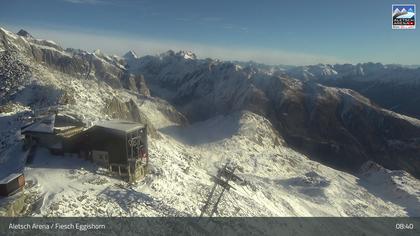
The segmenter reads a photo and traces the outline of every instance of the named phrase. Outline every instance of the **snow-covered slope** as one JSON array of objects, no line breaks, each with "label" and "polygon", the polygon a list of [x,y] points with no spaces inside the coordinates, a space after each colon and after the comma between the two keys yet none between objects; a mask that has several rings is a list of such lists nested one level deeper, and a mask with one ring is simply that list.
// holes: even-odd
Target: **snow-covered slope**
[{"label": "snow-covered slope", "polygon": [[[25,174],[28,179],[38,184],[39,192],[43,196],[35,208],[34,215],[65,216],[186,216],[197,215],[212,184],[208,174],[214,173],[216,168],[223,164],[228,159],[236,161],[242,169],[240,176],[246,180],[246,184],[234,184],[235,190],[230,191],[221,203],[218,215],[227,216],[368,216],[418,215],[418,211],[382,199],[395,199],[399,196],[391,191],[378,197],[368,191],[379,184],[387,186],[388,182],[378,175],[377,182],[370,185],[360,184],[364,179],[331,169],[313,161],[285,146],[266,119],[250,112],[226,117],[219,117],[184,128],[170,126],[162,129],[164,139],[150,140],[151,164],[151,174],[144,180],[133,186],[128,186],[123,182],[108,177],[104,171],[87,162],[71,156],[50,156],[46,150],[38,149],[34,163],[26,167]],[[413,185],[408,193],[410,198],[419,199],[415,189],[419,181],[405,174]]]},{"label": "snow-covered slope", "polygon": [[[248,111],[227,116],[221,116],[186,127],[170,126],[162,129],[163,139],[150,141],[151,165],[151,173],[143,180],[129,187],[126,183],[108,177],[105,171],[85,161],[69,156],[60,157],[50,156],[45,150],[39,149],[34,163],[25,169],[25,173],[30,179],[37,183],[41,193],[45,194],[42,203],[33,215],[64,216],[197,216],[213,184],[209,177],[229,159],[237,163],[240,171],[236,173],[246,181],[233,183],[234,189],[226,193],[218,209],[217,216],[391,216],[420,215],[420,210],[405,203],[405,199],[410,199],[410,204],[419,204],[420,196],[417,190],[420,182],[404,172],[399,172],[399,183],[408,182],[404,187],[404,200],[398,191],[387,191],[395,186],[387,180],[395,174],[389,171],[377,172],[364,170],[360,176],[356,176],[332,169],[313,161],[285,146],[283,141],[274,131],[269,121],[262,117]],[[378,195],[378,189],[384,190]],[[50,178],[57,180],[52,182]]]},{"label": "snow-covered slope", "polygon": [[[374,171],[351,174],[328,167],[289,147],[283,134],[264,115],[251,112],[242,107],[224,114],[215,114],[207,119],[189,124],[187,118],[166,100],[182,97],[186,100],[190,94],[205,94],[207,99],[226,105],[234,97],[237,104],[245,104],[246,99],[261,95],[262,100],[254,100],[255,104],[259,104],[266,95],[284,103],[298,100],[302,83],[295,80],[271,80],[251,86],[249,82],[257,78],[237,65],[209,60],[197,60],[189,53],[168,53],[159,57],[145,57],[132,70],[148,69],[144,79],[155,73],[160,74],[151,95],[123,86],[124,76],[115,76],[127,73],[124,63],[117,57],[110,57],[98,51],[90,54],[79,50],[62,50],[58,47],[44,48],[46,56],[58,49],[59,58],[69,60],[61,67],[57,67],[57,60],[43,62],[25,51],[31,47],[38,47],[36,41],[12,33],[2,29],[3,37],[0,45],[4,58],[0,67],[2,82],[6,82],[0,91],[6,95],[1,97],[0,124],[1,131],[0,164],[2,174],[23,163],[9,162],[16,156],[25,156],[20,145],[21,136],[19,130],[21,126],[43,108],[58,107],[61,112],[72,116],[89,126],[100,120],[114,118],[119,115],[141,121],[148,121],[158,135],[149,136],[150,172],[143,180],[131,185],[109,176],[106,171],[89,162],[72,155],[52,156],[44,148],[38,148],[34,154],[33,162],[26,165],[24,172],[29,184],[24,193],[30,194],[34,200],[26,214],[36,216],[198,216],[213,183],[210,176],[229,159],[239,166],[237,173],[244,181],[231,183],[236,188],[224,194],[216,216],[420,216],[420,209],[406,205],[401,197],[419,206],[420,182],[404,171]],[[79,70],[69,71],[63,68],[84,68],[80,67],[68,67],[83,54],[90,55],[80,65],[90,61],[97,63],[92,69],[101,73],[91,73],[87,76]],[[349,100],[356,99],[362,108],[370,102],[361,97],[346,92]],[[329,93],[331,97],[346,91],[315,87],[320,92]],[[265,86],[274,88],[264,96],[259,91]],[[131,109],[137,109],[142,117],[131,117]],[[215,86],[219,92],[215,95],[209,85]],[[261,74],[260,81],[270,78]],[[287,99],[282,100],[283,93],[287,95]],[[180,91],[172,91],[179,86]]]}]

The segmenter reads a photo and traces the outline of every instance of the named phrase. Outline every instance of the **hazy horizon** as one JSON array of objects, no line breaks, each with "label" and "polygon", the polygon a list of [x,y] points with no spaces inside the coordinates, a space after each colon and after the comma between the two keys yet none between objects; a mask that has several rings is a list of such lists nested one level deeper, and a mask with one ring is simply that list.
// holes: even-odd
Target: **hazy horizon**
[{"label": "hazy horizon", "polygon": [[[0,26],[15,32],[23,28],[37,38],[53,40],[64,47],[78,48],[90,51],[100,49],[107,54],[122,55],[131,49],[140,56],[160,54],[169,50],[177,51],[181,50],[194,52],[199,58],[212,58],[233,61],[251,61],[272,65],[298,65],[358,63],[370,62],[388,64],[415,65],[419,64],[420,46],[418,30],[391,30],[391,9],[392,1],[370,2],[355,1],[347,2],[325,1],[321,3],[308,2],[299,5],[299,9],[290,12],[283,9],[294,9],[297,5],[272,1],[266,1],[259,4],[237,4],[214,1],[199,3],[184,0],[176,3],[159,1],[71,0],[42,0],[36,2],[21,0],[10,2],[2,2],[0,12]],[[365,27],[356,16],[360,15],[359,9],[373,9],[364,19],[370,19]],[[409,46],[410,50],[401,52],[402,44]],[[26,14],[13,14],[16,12],[23,12]]]}]

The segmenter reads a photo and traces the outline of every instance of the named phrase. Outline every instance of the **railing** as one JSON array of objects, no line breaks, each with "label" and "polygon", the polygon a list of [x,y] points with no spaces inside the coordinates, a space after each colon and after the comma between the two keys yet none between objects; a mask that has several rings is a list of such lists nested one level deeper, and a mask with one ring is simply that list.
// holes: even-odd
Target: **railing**
[{"label": "railing", "polygon": [[[130,176],[130,169],[128,165],[122,164],[117,164],[113,163],[109,165],[109,171],[112,173],[118,173],[119,176]],[[123,168],[127,170],[125,173],[120,170]],[[115,167],[119,170],[118,171],[114,171],[114,167]]]}]

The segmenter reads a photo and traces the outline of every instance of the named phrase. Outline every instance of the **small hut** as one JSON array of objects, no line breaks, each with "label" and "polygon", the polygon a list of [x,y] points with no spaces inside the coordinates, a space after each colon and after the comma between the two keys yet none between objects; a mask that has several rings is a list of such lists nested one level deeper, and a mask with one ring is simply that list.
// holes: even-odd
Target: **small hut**
[{"label": "small hut", "polygon": [[9,175],[1,180],[0,181],[0,196],[9,196],[13,194],[22,189],[25,185],[25,179],[23,173],[14,173]]},{"label": "small hut", "polygon": [[33,145],[38,145],[49,149],[52,154],[63,154],[64,152],[68,152],[75,148],[70,145],[73,143],[73,139],[84,130],[84,124],[78,121],[74,118],[70,116],[66,115],[58,114],[52,114],[41,118],[21,128],[21,134],[25,135],[25,143],[24,147],[25,149],[29,148]]}]

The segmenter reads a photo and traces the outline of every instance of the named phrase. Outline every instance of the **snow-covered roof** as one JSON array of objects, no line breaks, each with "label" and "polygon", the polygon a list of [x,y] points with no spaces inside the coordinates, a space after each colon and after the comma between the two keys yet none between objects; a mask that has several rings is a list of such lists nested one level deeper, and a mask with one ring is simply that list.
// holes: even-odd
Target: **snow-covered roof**
[{"label": "snow-covered roof", "polygon": [[0,180],[0,184],[6,184],[24,174],[21,173],[13,173]]},{"label": "snow-covered roof", "polygon": [[21,133],[33,132],[46,133],[53,133],[54,131],[55,115],[51,115],[32,124],[26,127],[21,130]]},{"label": "snow-covered roof", "polygon": [[142,124],[129,121],[121,120],[110,120],[108,121],[103,121],[96,124],[94,125],[96,126],[111,129],[124,132],[126,133],[139,129],[146,127]]}]

